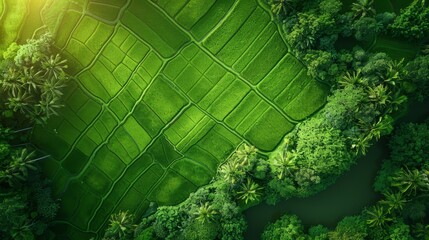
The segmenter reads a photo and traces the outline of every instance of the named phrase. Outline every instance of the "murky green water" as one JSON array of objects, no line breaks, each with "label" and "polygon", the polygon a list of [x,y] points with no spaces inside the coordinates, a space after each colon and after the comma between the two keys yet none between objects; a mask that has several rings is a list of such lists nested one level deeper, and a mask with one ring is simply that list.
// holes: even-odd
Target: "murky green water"
[{"label": "murky green water", "polygon": [[[380,195],[373,191],[372,186],[375,177],[383,159],[388,158],[388,148],[387,144],[389,139],[385,137],[372,147],[364,158],[361,158],[349,171],[339,178],[337,182],[325,190],[311,197],[302,199],[295,198],[282,201],[275,206],[271,206],[264,203],[249,209],[245,212],[246,219],[248,223],[248,230],[245,236],[245,240],[259,239],[266,225],[278,219],[285,213],[290,213],[298,215],[306,227],[313,225],[321,224],[330,227],[335,227],[336,223],[345,216],[358,214],[367,206],[376,202]],[[429,116],[429,100],[422,103],[416,103],[410,104],[408,115],[402,118],[397,122],[421,122]]]}]

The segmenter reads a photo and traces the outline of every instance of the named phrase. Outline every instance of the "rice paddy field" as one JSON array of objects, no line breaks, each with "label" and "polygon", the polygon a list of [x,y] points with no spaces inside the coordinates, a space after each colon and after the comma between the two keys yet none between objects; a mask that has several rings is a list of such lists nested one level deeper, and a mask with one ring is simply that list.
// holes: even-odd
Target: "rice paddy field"
[{"label": "rice paddy field", "polygon": [[[168,205],[180,203],[192,192],[212,179],[218,167],[234,149],[244,142],[253,145],[267,153],[273,151],[287,133],[298,123],[309,117],[323,106],[330,90],[327,85],[308,76],[306,67],[292,54],[269,10],[261,0],[108,0],[1,0],[0,5],[2,33],[17,33],[2,38],[1,47],[7,46],[13,39],[21,42],[47,29],[53,32],[57,49],[68,61],[69,71],[73,76],[65,95],[65,107],[44,126],[37,126],[31,138],[37,148],[52,156],[43,162],[43,172],[52,182],[56,197],[61,199],[59,215],[53,226],[55,239],[87,239],[101,236],[111,214],[120,210],[128,210],[139,216],[143,215],[151,202]],[[372,50],[405,48],[399,40],[378,39]]]}]

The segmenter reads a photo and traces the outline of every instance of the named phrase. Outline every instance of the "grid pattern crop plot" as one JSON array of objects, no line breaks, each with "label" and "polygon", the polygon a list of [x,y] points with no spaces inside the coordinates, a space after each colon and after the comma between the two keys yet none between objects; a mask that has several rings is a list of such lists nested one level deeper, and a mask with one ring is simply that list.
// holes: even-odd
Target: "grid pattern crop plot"
[{"label": "grid pattern crop plot", "polygon": [[218,166],[241,142],[247,142],[267,152],[272,151],[295,124],[311,115],[326,102],[327,87],[308,76],[305,68],[289,51],[268,11],[255,0],[179,0],[175,1],[161,0],[90,0],[83,7],[71,2],[56,33],[56,44],[69,60],[70,69],[76,77],[65,95],[66,107],[44,127],[38,126],[34,131],[33,142],[53,157],[43,163],[44,173],[52,179],[56,195],[62,199],[57,225],[59,239],[85,239],[98,233],[106,226],[109,215],[120,210],[129,210],[140,217],[151,201],[161,204],[175,204],[181,202],[193,191],[211,180]]}]

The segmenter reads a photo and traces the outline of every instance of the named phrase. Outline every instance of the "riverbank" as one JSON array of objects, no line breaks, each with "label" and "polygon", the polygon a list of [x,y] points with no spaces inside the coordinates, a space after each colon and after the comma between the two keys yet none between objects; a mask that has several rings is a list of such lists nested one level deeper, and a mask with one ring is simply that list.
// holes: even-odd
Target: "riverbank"
[{"label": "riverbank", "polygon": [[[381,165],[383,159],[388,158],[388,147],[389,137],[384,137],[370,148],[367,155],[359,160],[347,173],[338,178],[335,184],[329,187],[325,190],[311,197],[305,198],[294,198],[282,201],[274,206],[264,203],[250,208],[245,212],[245,216],[248,223],[248,229],[245,236],[246,240],[259,239],[265,227],[268,223],[276,220],[286,213],[296,214],[302,221],[306,227],[319,224],[329,227],[335,227],[336,223],[344,217],[359,214],[365,207],[374,203],[380,198],[380,194],[374,192],[372,186],[376,175]],[[397,124],[409,122],[423,122],[429,115],[429,99],[421,103],[410,103],[408,111],[406,115],[397,120]]]}]

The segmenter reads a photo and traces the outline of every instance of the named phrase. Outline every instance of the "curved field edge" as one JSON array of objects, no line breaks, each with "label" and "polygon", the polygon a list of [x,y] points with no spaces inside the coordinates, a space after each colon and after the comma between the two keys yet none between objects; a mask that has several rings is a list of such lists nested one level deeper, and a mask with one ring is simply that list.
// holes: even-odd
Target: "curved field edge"
[{"label": "curved field edge", "polygon": [[0,40],[0,54],[2,55],[3,53],[10,44],[18,39],[18,34],[25,18],[29,11],[28,6],[29,0],[2,0],[0,6],[1,4],[0,19],[0,35],[2,36]]},{"label": "curved field edge", "polygon": [[[192,9],[201,7],[193,1],[183,6],[166,6],[163,1],[151,2],[114,1],[110,5],[90,0],[85,5],[85,16],[78,5],[69,5],[56,35],[56,45],[68,59],[70,68],[77,80],[71,83],[65,97],[66,108],[45,127],[35,128],[33,142],[52,156],[44,165],[44,173],[52,179],[57,196],[62,197],[62,205],[55,229],[65,238],[78,239],[86,238],[104,227],[110,214],[121,209],[131,210],[138,216],[144,212],[151,200],[163,204],[175,204],[186,198],[189,193],[210,180],[220,162],[242,142],[249,142],[267,151],[272,150],[295,123],[310,115],[324,104],[328,87],[309,78],[305,69],[287,49],[268,13],[252,1],[212,1],[201,13]],[[300,91],[314,93],[314,99],[306,98]],[[270,85],[276,80],[276,88]],[[302,112],[296,104],[302,105]]]},{"label": "curved field edge", "polygon": [[[290,54],[284,54],[273,67],[263,76],[253,73],[267,71],[266,65],[259,68],[258,63],[272,55],[270,52],[252,51],[253,48],[267,49],[274,46],[277,51],[286,48],[275,44],[280,42],[273,24],[267,24],[255,39],[265,37],[267,43],[253,41],[243,53],[246,57],[233,63],[234,57],[226,49],[235,49],[243,44],[239,38],[247,38],[253,26],[245,28],[246,22],[232,27],[227,17],[222,18],[214,14],[205,14],[215,23],[209,34],[217,34],[216,38],[227,39],[225,45],[220,47],[205,33],[208,20],[203,16],[195,24],[185,19],[189,14],[176,13],[171,6],[162,5],[163,1],[158,1],[152,7],[171,22],[170,27],[179,29],[183,38],[188,40],[176,49],[168,43],[151,43],[151,39],[157,37],[156,31],[145,40],[146,33],[152,33],[154,23],[147,24],[147,31],[137,33],[140,26],[129,27],[123,23],[131,2],[115,1],[116,6],[98,7],[100,2],[92,1],[82,5],[70,4],[66,13],[70,15],[67,20],[77,19],[67,31],[65,23],[58,25],[57,44],[69,58],[71,70],[76,73],[77,81],[72,84],[67,94],[67,107],[59,118],[53,119],[46,129],[37,129],[39,146],[49,152],[54,158],[45,163],[45,173],[54,179],[58,195],[67,200],[63,204],[68,212],[63,212],[56,230],[76,239],[88,238],[85,232],[92,232],[107,219],[108,213],[123,208],[143,212],[147,205],[147,200],[173,203],[189,193],[180,190],[194,188],[210,180],[214,169],[239,142],[281,138],[282,132],[275,136],[257,131],[261,126],[273,130],[274,123],[294,123],[306,116],[299,98],[306,99],[307,94],[299,93],[300,89],[312,90],[311,80],[305,80],[306,68],[292,66],[301,64]],[[238,11],[228,11],[230,16],[240,12],[248,22],[263,16],[263,12],[235,3],[229,5],[222,1],[216,1],[212,6],[225,8],[229,6]],[[164,99],[148,100],[158,96],[160,89],[172,89],[174,102],[165,109],[155,104]],[[221,146],[230,146],[222,153],[213,153],[204,148],[225,138],[231,142]],[[245,95],[228,113],[229,102],[218,99],[241,97],[232,93]],[[175,158],[176,154],[151,150],[169,145],[182,156]],[[171,113],[183,99],[186,103],[169,121]],[[238,28],[230,38],[223,36],[222,30]],[[203,99],[196,101],[202,96],[219,105],[205,107]],[[162,186],[176,181],[175,191],[164,190]],[[211,64],[205,71],[202,64],[208,55]],[[263,125],[264,119],[282,119],[284,120]],[[199,120],[192,119],[199,111],[205,116]],[[208,93],[203,90],[210,82],[214,86]],[[326,91],[318,91],[321,101],[326,97]],[[79,226],[75,224],[80,218],[88,222]],[[306,102],[311,113],[315,108],[311,102]],[[152,199],[141,200],[146,191]],[[132,14],[128,14],[129,25],[134,22]],[[247,18],[243,9],[253,10]],[[260,116],[256,115],[265,108],[269,108]],[[107,12],[115,12],[110,16],[103,16]],[[232,81],[224,93],[227,81]],[[136,56],[135,50],[145,56]],[[223,136],[229,132],[236,136]],[[135,200],[141,204],[134,208]],[[81,13],[83,8],[86,12],[85,17]],[[85,34],[90,34],[94,34],[85,39]],[[170,56],[171,49],[177,52]],[[243,86],[248,92],[241,92]],[[186,171],[195,168],[194,173]],[[218,79],[223,71],[227,72]],[[186,76],[192,76],[189,82]],[[150,181],[157,177],[157,182]],[[90,207],[98,205],[95,210]],[[187,6],[179,6],[184,10]]]},{"label": "curved field edge", "polygon": [[[65,146],[51,151],[56,160],[46,164],[47,168],[57,169],[49,170],[47,174],[55,175],[55,182],[59,179],[58,187],[65,189],[63,184],[65,183],[71,186],[72,181],[77,181],[84,177],[83,171],[94,172],[90,166],[93,163],[97,168],[106,168],[106,169],[98,169],[106,176],[114,179],[116,175],[121,179],[128,175],[127,173],[119,174],[107,169],[108,165],[111,164],[110,169],[122,169],[116,166],[117,163],[114,161],[106,165],[107,160],[105,162],[95,164],[98,158],[100,162],[102,154],[98,153],[106,150],[101,147],[96,147],[97,153],[88,157],[86,152],[90,152],[92,146],[90,141],[96,142],[92,132],[104,131],[102,126],[92,127],[96,125],[97,119],[105,119],[107,120],[99,120],[103,123],[111,124],[109,121],[114,119],[116,122],[113,128],[114,133],[103,139],[103,135],[100,134],[101,142],[105,144],[110,152],[114,151],[115,154],[106,154],[106,158],[117,158],[123,162],[117,165],[126,165],[128,171],[138,169],[137,158],[144,156],[137,156],[129,162],[128,157],[132,158],[135,153],[125,153],[117,149],[126,148],[126,151],[137,151],[129,146],[117,146],[114,141],[127,142],[126,134],[122,134],[123,126],[137,126],[127,122],[133,116],[135,121],[146,118],[140,116],[134,117],[136,111],[141,111],[142,113],[137,115],[152,116],[141,126],[149,137],[140,137],[146,134],[137,135],[140,142],[136,143],[138,151],[149,151],[149,147],[141,150],[138,148],[145,145],[145,141],[149,141],[147,146],[158,146],[163,145],[157,140],[165,137],[170,145],[173,145],[174,150],[183,155],[169,163],[160,163],[161,160],[148,161],[155,164],[145,168],[147,171],[136,176],[144,180],[147,178],[142,175],[152,171],[147,170],[149,167],[156,170],[160,166],[164,172],[160,176],[160,180],[152,185],[152,188],[147,191],[153,192],[161,188],[162,183],[168,183],[168,179],[183,179],[183,186],[196,186],[201,183],[195,183],[196,180],[186,176],[187,173],[181,173],[177,163],[185,160],[196,165],[196,162],[210,166],[201,166],[201,169],[208,169],[207,172],[213,171],[214,167],[241,141],[246,141],[257,145],[257,139],[264,139],[259,141],[265,142],[265,139],[269,139],[274,137],[269,135],[269,133],[259,133],[258,129],[272,129],[276,125],[272,123],[263,126],[264,121],[258,119],[281,119],[279,123],[294,123],[301,118],[285,110],[287,106],[281,106],[283,99],[292,105],[299,93],[290,89],[303,88],[308,89],[306,84],[295,86],[295,83],[302,83],[296,79],[302,79],[296,76],[306,76],[305,69],[279,83],[275,82],[276,76],[282,76],[291,72],[284,70],[288,67],[282,63],[292,61],[287,58],[288,54],[283,54],[282,57],[275,63],[268,63],[280,67],[268,69],[269,72],[260,79],[258,74],[254,74],[252,71],[262,72],[267,71],[264,67],[254,68],[264,56],[271,56],[271,53],[254,52],[252,48],[268,49],[268,47],[276,46],[277,34],[271,28],[269,23],[263,28],[256,38],[269,36],[265,46],[263,43],[253,41],[249,47],[243,53],[243,56],[239,56],[245,60],[232,63],[235,57],[222,50],[224,46],[219,46],[210,36],[204,35],[204,28],[200,26],[208,26],[204,24],[190,23],[183,19],[188,14],[181,14],[174,12],[174,8],[163,10],[162,1],[158,5],[149,2],[149,5],[170,22],[170,27],[178,29],[185,42],[177,48],[171,43],[150,43],[152,37],[146,40],[143,37],[144,33],[137,33],[138,26],[131,27],[119,22],[119,15],[124,16],[128,14],[128,20],[130,25],[135,20],[127,10],[136,6],[124,5],[122,8],[111,7],[113,9],[117,9],[118,15],[103,22],[98,21],[93,34],[100,34],[84,40],[84,44],[81,42],[82,35],[81,32],[86,30],[82,23],[86,17],[79,17],[79,23],[73,31],[73,36],[63,45],[65,54],[68,54],[71,62],[74,60],[74,56],[79,56],[78,53],[72,51],[83,51],[79,54],[86,55],[83,57],[75,60],[75,64],[70,64],[74,69],[78,79],[77,84],[71,90],[66,101],[75,107],[64,110],[63,117],[69,119],[77,118],[73,120],[53,120],[53,127],[46,133],[45,130],[39,130],[45,134],[52,134],[55,136],[58,134],[65,134],[62,136],[51,139],[52,142],[64,143]],[[134,44],[130,46],[140,49],[143,47],[134,46],[138,42],[149,48],[147,55],[139,62],[131,57],[133,50],[128,49],[129,52],[125,52],[120,64],[124,64],[125,67],[119,67],[119,64],[113,61],[118,61],[107,56],[109,53],[112,54],[115,47],[124,52],[128,44]],[[177,105],[168,105],[169,109],[158,108],[159,106],[153,102],[160,102],[151,99],[150,97],[158,97],[158,89],[173,89],[174,99],[180,99],[178,103],[187,102],[177,111]],[[233,29],[238,26],[231,26],[227,20],[218,20],[221,24],[210,29],[210,34],[218,34],[215,39],[227,39],[227,46],[242,46],[238,40],[221,35],[228,29]],[[215,81],[217,84],[225,84],[223,87],[212,88],[209,93],[204,94],[204,97],[212,97],[213,103],[217,101],[219,105],[207,106],[202,105],[205,102],[194,100],[199,98],[197,89],[202,83]],[[229,140],[224,143],[230,147],[222,153],[214,153],[204,148],[218,141],[217,138]],[[224,105],[224,101],[220,100],[232,96],[231,98],[243,96],[239,103],[232,108],[232,112],[225,112],[230,103]],[[186,112],[199,112],[205,116],[198,123],[189,121],[185,116],[194,115]],[[127,68],[132,71],[132,75],[123,86],[118,81],[124,81],[122,78],[113,74],[125,73]],[[95,74],[105,67],[108,72],[111,71],[114,78],[103,79]],[[232,13],[229,16],[235,16],[235,13],[242,13],[241,17],[245,16],[245,6],[235,2],[232,7],[238,11]],[[129,193],[111,201],[118,206],[119,201],[131,202],[132,197],[127,197]],[[245,26],[244,22],[239,26],[239,30],[231,32],[234,36],[248,36],[241,26]],[[203,72],[200,68],[206,68],[199,63],[206,63],[202,60],[207,56],[212,60],[208,60],[213,63],[205,70],[210,72]],[[161,191],[161,194],[155,193],[152,195],[153,199],[163,198],[170,195]],[[192,123],[199,127],[197,130],[193,126],[186,128],[175,122]],[[130,69],[133,65],[145,66],[146,60],[150,69]],[[139,103],[131,106],[127,99],[131,99],[126,96],[134,96]],[[85,15],[91,22],[90,18],[99,20],[101,17],[92,12],[91,15]],[[143,84],[139,79],[146,79],[149,81],[145,89],[139,89]],[[105,37],[102,29],[110,29],[112,35]],[[139,181],[135,177],[124,184],[135,184]],[[130,35],[124,34],[116,38],[113,36],[124,30]],[[56,156],[63,154],[63,151],[68,151],[67,157],[57,158]],[[220,79],[216,79],[220,74],[216,71],[227,71]],[[226,91],[221,91],[228,81],[231,82]],[[250,17],[259,12],[252,9],[252,14],[245,19],[254,19]],[[82,170],[82,165],[90,160],[90,165]],[[289,89],[287,92],[272,93],[281,89]],[[114,44],[120,44],[108,48],[107,45],[115,40]],[[185,77],[181,79],[180,76],[193,76],[189,82]],[[270,81],[280,85],[270,88]],[[224,136],[225,131],[231,133],[234,137]],[[95,194],[98,197],[105,193],[101,190]],[[121,184],[116,179],[110,181],[117,185]],[[153,29],[151,23],[147,27],[148,32]],[[258,111],[268,109],[258,117]],[[239,106],[252,106],[250,110]],[[204,175],[202,178],[210,179],[209,174]],[[58,192],[65,195],[66,190],[59,190]],[[108,27],[117,20],[115,27]],[[94,188],[85,186],[91,191],[95,192]],[[146,202],[141,204],[141,209],[145,208]],[[75,9],[68,11],[78,13],[79,11]],[[174,61],[176,58],[184,59],[183,61]],[[129,128],[139,134],[138,129]],[[100,200],[106,202],[108,199],[103,197]],[[182,135],[175,130],[182,129]],[[248,89],[248,92],[240,90],[243,88]],[[264,35],[273,31],[273,35]],[[157,37],[157,33],[154,32],[153,38]],[[193,56],[192,49],[197,49]],[[110,131],[109,126],[106,126],[106,131]],[[269,81],[268,76],[272,76],[272,80]],[[252,125],[253,121],[260,125]],[[109,193],[113,193],[114,189],[110,189]],[[193,83],[192,87],[185,84]],[[246,59],[250,59],[248,63],[244,62]],[[171,111],[177,111],[175,116]],[[102,209],[107,203],[97,209]],[[87,229],[92,229],[91,223]],[[167,36],[160,39],[169,39]],[[240,119],[240,116],[245,116],[244,119]],[[192,135],[196,132],[197,138]],[[208,138],[199,138],[200,135]],[[87,6],[98,5],[94,3]],[[75,138],[69,136],[79,135]],[[136,140],[133,136],[131,142]],[[79,211],[81,206],[75,208]],[[141,91],[141,96],[136,91]],[[62,27],[59,31],[65,31]],[[394,50],[396,44],[392,44]],[[210,95],[213,89],[217,89]],[[163,111],[162,114],[155,111]],[[225,118],[222,118],[224,114],[227,114]],[[66,34],[59,34],[58,37]],[[96,179],[103,179],[101,176]],[[169,118],[169,114],[174,116]],[[206,126],[216,126],[211,128]],[[82,130],[78,128],[84,126]],[[176,187],[182,189],[186,187]],[[123,206],[128,206],[125,202]],[[137,39],[133,42],[132,38]],[[78,133],[73,130],[76,128]],[[80,154],[84,155],[81,159]],[[216,29],[222,28],[222,31]],[[192,131],[183,129],[192,129]],[[182,139],[188,139],[180,142]],[[150,183],[142,185],[151,185]],[[187,9],[182,6],[180,8]],[[91,141],[85,139],[90,138]],[[238,95],[231,95],[231,94],[238,94]]]}]

